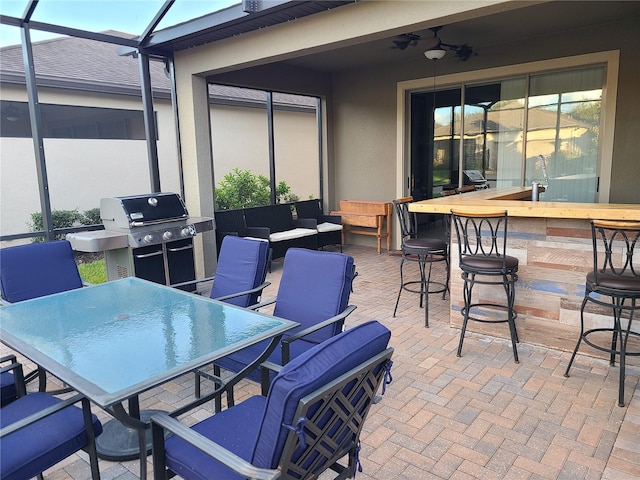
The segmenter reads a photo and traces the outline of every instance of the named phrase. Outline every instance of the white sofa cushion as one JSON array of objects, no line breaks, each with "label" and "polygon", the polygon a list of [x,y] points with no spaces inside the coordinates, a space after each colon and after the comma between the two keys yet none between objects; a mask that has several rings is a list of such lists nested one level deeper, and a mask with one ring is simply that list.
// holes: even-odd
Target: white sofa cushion
[{"label": "white sofa cushion", "polygon": [[323,222],[325,223],[318,224],[317,227],[318,232],[323,233],[321,232],[339,231],[343,229],[343,227],[341,224],[337,224],[328,222]]},{"label": "white sofa cushion", "polygon": [[275,242],[308,236],[315,235],[319,232],[314,229],[296,228],[294,229],[270,234],[269,238],[270,242]]}]

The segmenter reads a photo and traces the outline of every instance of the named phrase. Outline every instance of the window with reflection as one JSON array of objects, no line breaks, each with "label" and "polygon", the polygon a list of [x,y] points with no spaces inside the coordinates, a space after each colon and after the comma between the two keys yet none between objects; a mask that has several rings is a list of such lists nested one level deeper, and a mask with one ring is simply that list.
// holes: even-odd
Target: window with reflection
[{"label": "window with reflection", "polygon": [[551,73],[531,76],[529,91],[529,102],[527,128],[525,185],[529,185],[534,180],[549,186],[544,195],[545,200],[581,202],[595,202],[598,178],[597,174],[599,143],[599,134],[604,67],[595,67],[575,71]]},{"label": "window with reflection", "polygon": [[[517,77],[428,92],[416,92],[411,94],[411,186],[413,197],[420,199],[437,197],[442,190],[459,185],[459,164],[463,171],[463,183],[473,183],[466,172],[475,171],[485,178],[490,187],[528,186],[537,181],[547,188],[541,199],[552,201],[595,202],[598,185],[599,137],[604,66],[586,68]],[[464,110],[460,107],[464,98]]]}]

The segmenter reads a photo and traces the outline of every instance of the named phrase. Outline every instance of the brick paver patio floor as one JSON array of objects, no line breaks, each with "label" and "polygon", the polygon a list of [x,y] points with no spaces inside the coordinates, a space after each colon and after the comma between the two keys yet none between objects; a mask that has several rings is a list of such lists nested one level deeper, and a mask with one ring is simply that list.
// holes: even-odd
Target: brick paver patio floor
[{"label": "brick paver patio floor", "polygon": [[[617,407],[618,368],[609,366],[607,361],[579,354],[569,379],[563,376],[569,353],[522,343],[518,346],[520,364],[514,364],[509,342],[504,339],[472,333],[467,334],[462,358],[455,357],[459,330],[449,327],[448,301],[435,294],[430,297],[430,328],[425,328],[423,310],[419,308],[417,294],[403,293],[397,316],[392,317],[399,281],[399,258],[394,252],[377,254],[375,248],[347,245],[343,250],[355,258],[358,272],[350,302],[359,308],[347,318],[347,327],[371,319],[377,319],[392,331],[391,343],[394,348],[393,380],[379,404],[373,406],[362,435],[363,448],[360,455],[363,471],[356,476],[359,480],[476,479],[640,479],[640,366],[628,366],[626,381],[626,407]],[[182,404],[193,395],[193,376],[189,375],[146,393],[141,399],[142,408],[171,409]],[[80,452],[44,474],[47,479],[90,479],[86,455]],[[102,479],[134,479],[138,477],[138,461],[117,463],[100,460]],[[265,299],[275,295],[282,264],[275,261],[273,271],[267,279],[273,283],[265,293]],[[257,385],[246,381],[236,393],[237,402],[247,395],[259,393]],[[210,415],[213,407],[207,406],[184,418],[184,422],[191,423]],[[96,411],[104,421],[110,419],[104,412]]]}]

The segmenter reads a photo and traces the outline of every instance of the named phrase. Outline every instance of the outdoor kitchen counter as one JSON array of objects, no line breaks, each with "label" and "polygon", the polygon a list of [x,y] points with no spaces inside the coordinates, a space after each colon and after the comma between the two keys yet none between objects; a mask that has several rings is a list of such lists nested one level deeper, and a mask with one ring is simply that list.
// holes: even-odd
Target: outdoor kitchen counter
[{"label": "outdoor kitchen counter", "polygon": [[[595,218],[630,220],[640,220],[640,205],[531,201],[531,187],[488,189],[411,203],[408,209],[418,213],[450,213],[452,208],[477,213],[499,210],[508,210],[508,253],[518,258],[519,266],[515,297],[516,323],[520,340],[523,344],[535,344],[568,351],[572,350],[580,332],[580,307],[584,294],[585,276],[593,267],[590,219]],[[458,264],[458,250],[456,232],[451,231],[450,325],[459,328],[462,322],[463,285]],[[586,328],[611,327],[612,321],[610,309],[596,308],[589,305],[586,310]],[[504,303],[504,290],[495,286],[477,285],[473,291],[485,301]],[[509,331],[506,325],[484,325],[471,321],[468,328],[509,339]],[[640,365],[640,357],[627,357],[628,364]],[[581,354],[600,354],[593,349],[584,349]],[[509,353],[508,343],[504,350]]]},{"label": "outdoor kitchen counter", "polygon": [[542,200],[537,202],[531,202],[531,187],[511,187],[509,188],[488,189],[415,202],[409,205],[409,210],[418,213],[450,213],[451,208],[473,213],[500,210],[507,210],[510,217],[550,218],[575,219],[595,219],[640,220],[640,204],[584,203],[558,202],[548,202],[543,200],[545,193],[541,194]]}]

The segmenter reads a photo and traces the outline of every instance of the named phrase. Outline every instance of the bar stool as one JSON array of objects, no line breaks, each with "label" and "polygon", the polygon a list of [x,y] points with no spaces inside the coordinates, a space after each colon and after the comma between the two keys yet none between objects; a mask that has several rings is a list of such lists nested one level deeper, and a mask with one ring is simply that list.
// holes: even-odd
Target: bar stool
[{"label": "bar stool", "polygon": [[[463,323],[457,353],[460,358],[467,325],[469,320],[485,323],[508,323],[515,363],[519,363],[516,345],[518,338],[515,322],[518,313],[514,310],[515,290],[515,283],[518,279],[518,259],[512,256],[506,255],[507,231],[507,211],[477,214],[451,210],[452,217],[456,232],[458,243],[460,269],[462,270],[464,306],[461,312],[463,316]],[[479,302],[473,303],[472,298],[473,289],[476,284],[489,285],[502,285],[506,294],[506,304]],[[495,317],[494,310],[506,311],[506,317]]]},{"label": "bar stool", "polygon": [[[636,306],[636,302],[640,297],[640,262],[637,256],[634,264],[634,251],[640,240],[640,222],[630,222],[599,220],[591,220],[593,251],[593,270],[586,275],[585,294],[581,308],[581,328],[580,335],[564,375],[568,378],[569,372],[582,341],[596,349],[610,354],[610,365],[615,365],[616,354],[620,356],[619,389],[618,406],[624,406],[624,389],[626,356],[638,356],[640,352],[627,352],[627,343],[630,335],[640,337],[640,333],[630,330]],[[585,331],[584,309],[589,301],[601,306],[611,308],[613,312],[613,326],[609,328],[592,328]],[[611,347],[600,345],[588,337],[599,332],[612,332]],[[623,326],[625,319],[627,324]],[[620,343],[618,348],[618,337]]]},{"label": "bar stool", "polygon": [[[417,221],[416,214],[408,211],[408,205],[414,199],[410,196],[394,200],[393,203],[400,225],[402,237],[402,257],[400,267],[400,277],[401,283],[392,317],[395,317],[401,294],[403,290],[420,294],[420,307],[422,308],[424,299],[425,321],[425,327],[429,327],[428,316],[428,294],[441,293],[444,300],[449,287],[449,260],[448,239],[436,238],[418,238],[417,231]],[[405,281],[403,269],[405,260],[418,263],[420,274],[420,280]],[[444,282],[435,281],[431,279],[432,267],[435,262],[446,262],[446,278]],[[427,271],[427,263],[429,266]]]}]

